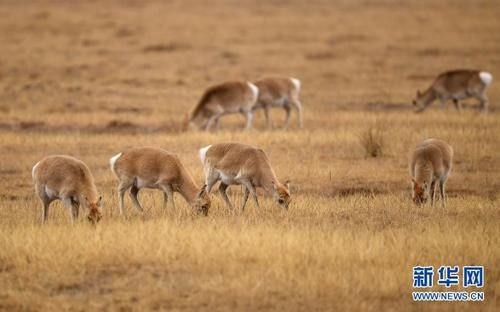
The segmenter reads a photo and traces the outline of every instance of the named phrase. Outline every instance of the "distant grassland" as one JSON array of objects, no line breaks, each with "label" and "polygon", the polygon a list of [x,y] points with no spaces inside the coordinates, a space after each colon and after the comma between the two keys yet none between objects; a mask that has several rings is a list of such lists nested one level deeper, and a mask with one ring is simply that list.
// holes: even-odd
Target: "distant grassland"
[{"label": "distant grassland", "polygon": [[[209,4],[190,1],[156,2],[55,3],[42,1],[32,5],[22,2],[0,4],[0,215],[0,310],[139,310],[156,309],[221,311],[248,310],[391,310],[496,310],[500,301],[500,209],[500,122],[498,117],[500,68],[500,4],[488,1],[369,2],[365,1],[265,3],[218,1]],[[217,192],[212,193],[213,204],[207,218],[193,217],[187,204],[176,194],[177,209],[162,209],[162,196],[158,191],[144,190],[138,195],[147,213],[141,218],[126,196],[125,216],[119,217],[116,179],[109,169],[108,158],[133,145],[153,145],[177,153],[199,184],[204,180],[197,151],[202,146],[221,141],[239,141],[264,148],[280,180],[291,179],[292,202],[289,211],[281,210],[268,195],[260,191],[262,209],[257,209],[250,200],[244,213],[228,212]],[[293,113],[290,130],[265,131],[263,114],[257,114],[254,131],[242,132],[243,116],[222,118],[222,131],[215,133],[181,132],[182,120],[208,85],[230,78],[254,79],[265,73],[286,73],[302,79],[306,129],[299,130]],[[48,154],[70,154],[88,163],[104,198],[104,219],[95,229],[83,220],[71,227],[69,214],[59,202],[52,205],[47,226],[40,224],[41,206],[32,189],[31,167]],[[413,114],[410,101],[417,88],[424,88],[439,71],[457,67],[481,68],[490,71],[496,77],[489,92],[491,112],[487,117],[477,113],[471,100],[462,113],[438,109],[436,104],[423,114]],[[412,303],[412,267],[418,265],[485,265],[485,303]],[[447,188],[449,198],[447,210],[437,206],[414,207],[410,199],[408,154],[417,143],[430,136],[444,139],[454,147],[455,157]],[[361,137],[374,128],[380,133],[381,157],[366,157]],[[241,187],[231,186],[230,197],[237,207],[241,199]],[[275,126],[283,122],[284,111],[271,111]]]}]

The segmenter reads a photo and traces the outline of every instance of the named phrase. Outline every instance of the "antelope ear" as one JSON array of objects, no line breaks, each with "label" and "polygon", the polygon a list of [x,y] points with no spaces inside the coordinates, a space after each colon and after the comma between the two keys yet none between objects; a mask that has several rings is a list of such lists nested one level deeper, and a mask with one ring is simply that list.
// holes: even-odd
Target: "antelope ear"
[{"label": "antelope ear", "polygon": [[290,180],[286,180],[284,183],[284,184],[288,191],[290,190],[290,185],[291,181]]},{"label": "antelope ear", "polygon": [[204,184],[201,188],[198,194],[198,197],[202,195],[204,194],[202,193],[205,193],[207,188],[207,184]]},{"label": "antelope ear", "polygon": [[419,89],[417,91],[417,97],[420,97],[421,95],[421,93]]}]

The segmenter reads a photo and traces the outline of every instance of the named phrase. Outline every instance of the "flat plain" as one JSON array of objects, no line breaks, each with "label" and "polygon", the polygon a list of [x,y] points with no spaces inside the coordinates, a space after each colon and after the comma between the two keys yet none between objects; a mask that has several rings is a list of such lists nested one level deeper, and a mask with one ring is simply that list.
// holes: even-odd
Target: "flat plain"
[{"label": "flat plain", "polygon": [[[124,310],[270,311],[351,310],[383,311],[442,310],[497,310],[500,303],[500,214],[499,210],[500,168],[500,3],[496,1],[237,1],[1,1],[0,12],[0,310]],[[200,185],[204,179],[197,151],[201,146],[224,141],[238,141],[259,146],[266,150],[280,180],[291,179],[292,202],[289,211],[281,210],[267,194],[260,193],[262,208],[257,209],[250,200],[245,213],[228,212],[216,190],[212,194],[212,206],[208,217],[194,217],[180,195],[176,196],[177,209],[162,209],[162,195],[157,191],[142,190],[139,196],[147,213],[140,217],[127,197],[124,217],[118,215],[116,180],[109,168],[108,158],[133,145],[152,145],[176,152]],[[301,79],[305,129],[298,129],[296,115],[292,115],[292,126],[286,131],[279,128],[285,113],[277,108],[271,112],[276,128],[268,132],[262,112],[256,115],[253,131],[243,132],[243,116],[227,116],[216,134],[182,130],[185,117],[209,85],[231,79],[253,79],[272,74],[285,74]],[[104,198],[104,220],[95,228],[83,220],[71,226],[69,213],[60,203],[52,204],[48,225],[40,225],[41,206],[32,189],[31,167],[48,154],[70,154],[88,163]],[[416,303],[411,300],[413,265],[485,265],[485,302]],[[410,199],[409,152],[419,141],[431,137],[443,138],[455,148],[454,166],[448,184],[448,207],[414,206]],[[418,88],[424,89],[439,72],[457,68],[475,68],[490,71],[495,78],[489,92],[490,114],[479,114],[474,100],[468,101],[460,114],[449,104],[443,111],[436,102],[423,114],[414,114],[411,102]],[[362,140],[371,132],[381,147],[379,157],[367,157]],[[241,197],[240,187],[230,187],[231,199],[238,204]]]}]

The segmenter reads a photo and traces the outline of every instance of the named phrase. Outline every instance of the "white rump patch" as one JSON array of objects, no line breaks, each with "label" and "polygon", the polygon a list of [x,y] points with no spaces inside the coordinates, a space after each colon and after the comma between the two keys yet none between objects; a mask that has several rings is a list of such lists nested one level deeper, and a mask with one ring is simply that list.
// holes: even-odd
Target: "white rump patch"
[{"label": "white rump patch", "polygon": [[299,92],[300,89],[301,87],[301,81],[298,79],[291,77],[290,78],[291,81]]},{"label": "white rump patch", "polygon": [[493,79],[493,77],[491,73],[487,72],[480,72],[479,74],[480,78],[485,85],[488,86],[490,85]]},{"label": "white rump patch", "polygon": [[254,84],[250,82],[247,82],[247,83],[251,90],[254,96],[255,100],[259,99],[258,98],[259,91],[258,87]]},{"label": "white rump patch", "polygon": [[33,166],[32,171],[32,178],[34,181],[35,177],[35,173],[36,169],[40,162],[38,162]]},{"label": "white rump patch", "polygon": [[109,161],[111,169],[116,176],[115,168],[115,164],[117,160],[121,157],[122,153],[120,153],[116,155],[112,157],[111,157]]},{"label": "white rump patch", "polygon": [[206,155],[208,150],[210,149],[211,145],[207,145],[209,146],[204,147],[199,150],[199,156],[202,163],[203,164],[205,163]]}]

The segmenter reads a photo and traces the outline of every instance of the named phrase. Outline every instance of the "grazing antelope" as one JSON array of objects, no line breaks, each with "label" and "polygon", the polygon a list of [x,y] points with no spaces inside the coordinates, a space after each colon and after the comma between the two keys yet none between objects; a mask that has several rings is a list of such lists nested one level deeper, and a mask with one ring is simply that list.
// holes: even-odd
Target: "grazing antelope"
[{"label": "grazing antelope", "polygon": [[445,207],[445,185],[452,167],[453,151],[452,147],[444,141],[436,139],[427,139],[418,145],[411,156],[410,161],[410,174],[412,178],[413,200],[417,204],[421,204],[425,203],[430,195],[432,206],[434,203],[434,198],[436,183],[439,183],[441,198],[443,207]]},{"label": "grazing antelope", "polygon": [[227,195],[226,191],[229,185],[244,185],[244,190],[243,201],[240,210],[244,210],[249,194],[251,194],[257,207],[259,207],[256,190],[256,187],[261,187],[269,193],[271,193],[281,207],[288,208],[290,201],[289,182],[287,181],[284,185],[279,182],[271,166],[269,159],[264,151],[255,147],[238,143],[221,143],[207,146],[199,150],[200,158],[203,165],[206,178],[207,192],[209,193],[216,182],[220,180],[219,190],[228,207],[234,209]]},{"label": "grazing antelope", "polygon": [[300,80],[294,78],[282,77],[267,77],[254,82],[259,90],[258,99],[255,108],[256,109],[262,108],[264,111],[268,128],[272,128],[272,121],[270,117],[270,110],[274,107],[282,107],[286,113],[286,121],[283,128],[288,128],[290,119],[290,114],[292,109],[297,110],[298,116],[298,123],[300,128],[303,128],[302,105],[299,99],[301,84]]},{"label": "grazing antelope", "polygon": [[60,155],[49,156],[44,158],[35,165],[32,170],[32,176],[35,187],[35,191],[43,203],[42,223],[47,222],[50,203],[59,198],[71,212],[72,222],[77,221],[79,214],[79,207],[82,206],[88,210],[88,220],[95,224],[101,219],[101,198],[97,191],[92,174],[86,164],[79,160],[70,156]]},{"label": "grazing antelope", "polygon": [[488,109],[489,100],[485,93],[487,88],[491,83],[493,79],[492,74],[483,71],[471,70],[455,70],[442,73],[437,77],[429,88],[422,93],[418,89],[416,97],[413,103],[416,108],[416,112],[423,112],[434,100],[439,99],[441,103],[441,107],[444,108],[446,100],[452,99],[457,110],[461,110],[461,105],[459,101],[471,97],[478,99],[480,102],[480,109],[486,113]]},{"label": "grazing antelope", "polygon": [[253,83],[242,81],[231,81],[213,86],[206,90],[202,97],[197,105],[188,117],[188,123],[190,127],[199,130],[209,130],[213,125],[218,130],[220,117],[227,114],[242,113],[246,118],[246,125],[245,129],[249,130],[252,126],[253,108],[257,100],[259,90]]},{"label": "grazing antelope", "polygon": [[138,193],[141,188],[159,189],[164,192],[164,206],[170,200],[172,207],[175,207],[173,192],[179,192],[183,197],[192,207],[195,212],[201,212],[207,216],[210,205],[210,199],[206,190],[206,186],[199,188],[195,183],[192,177],[182,164],[176,155],[162,149],[151,147],[135,147],[114,156],[110,160],[110,167],[119,180],[118,192],[119,194],[119,206],[120,214],[123,214],[124,198],[125,192],[130,188],[130,195],[137,209],[143,214],[143,209],[138,200]]}]

